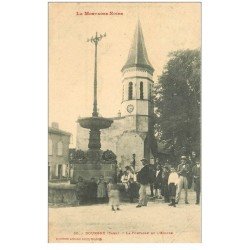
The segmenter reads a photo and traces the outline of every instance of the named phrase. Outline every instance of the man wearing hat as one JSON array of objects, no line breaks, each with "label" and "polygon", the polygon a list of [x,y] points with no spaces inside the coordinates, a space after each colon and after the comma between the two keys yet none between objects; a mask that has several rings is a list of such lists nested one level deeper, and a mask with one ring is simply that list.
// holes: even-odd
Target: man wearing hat
[{"label": "man wearing hat", "polygon": [[196,164],[193,169],[194,183],[194,189],[196,193],[196,204],[198,205],[200,202],[200,186],[201,186],[200,184],[201,180],[200,179],[201,175],[201,171],[199,159],[198,161],[197,159]]},{"label": "man wearing hat", "polygon": [[86,203],[87,197],[87,189],[84,182],[83,178],[80,175],[78,178],[78,182],[76,184],[76,194],[79,204],[80,205],[84,203],[85,201]]},{"label": "man wearing hat", "polygon": [[147,201],[146,190],[148,183],[149,185],[150,179],[150,173],[149,164],[147,160],[148,159],[143,158],[141,161],[143,166],[141,170],[138,172],[137,176],[137,180],[140,184],[139,195],[139,202],[137,206],[135,207],[139,208],[143,206],[147,206]]},{"label": "man wearing hat", "polygon": [[198,159],[198,157],[195,151],[192,151],[190,156],[189,157],[189,161],[188,161],[190,168],[190,172],[187,178],[188,180],[188,188],[191,189],[193,182],[193,173],[192,169],[196,166],[196,163]]},{"label": "man wearing hat", "polygon": [[187,162],[187,157],[185,156],[181,156],[181,162],[178,166],[177,168],[177,172],[179,175],[179,183],[177,188],[176,199],[176,203],[178,204],[180,197],[183,186],[185,190],[185,204],[189,204],[188,199],[188,192],[187,194],[188,188],[188,182],[187,178],[190,172],[190,167]]}]

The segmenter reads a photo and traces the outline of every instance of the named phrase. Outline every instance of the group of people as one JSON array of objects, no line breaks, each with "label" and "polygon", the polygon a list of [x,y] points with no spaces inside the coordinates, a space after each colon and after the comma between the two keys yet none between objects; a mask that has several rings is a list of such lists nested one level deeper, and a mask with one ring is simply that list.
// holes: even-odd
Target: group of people
[{"label": "group of people", "polygon": [[158,198],[164,198],[165,202],[168,202],[170,206],[176,206],[179,202],[182,189],[184,188],[185,192],[185,204],[189,204],[188,199],[188,191],[194,183],[194,189],[196,193],[196,204],[200,204],[200,186],[201,172],[200,163],[196,156],[195,152],[192,152],[192,155],[189,159],[185,156],[181,156],[180,163],[176,168],[168,162],[162,167],[158,162],[155,167],[147,162],[146,158],[141,160],[143,166],[141,170],[137,173],[137,180],[140,184],[139,196],[139,202],[137,207],[146,206],[147,204],[147,200],[146,189],[149,184],[152,196]]},{"label": "group of people", "polygon": [[125,191],[125,195],[128,197],[129,197],[130,202],[132,203],[138,198],[139,194],[139,186],[136,180],[136,175],[134,169],[129,166],[125,166],[125,171],[120,170],[118,173],[117,178],[117,183],[121,184],[123,188],[123,191]]},{"label": "group of people", "polygon": [[93,178],[86,184],[80,176],[77,185],[77,194],[79,201],[83,200],[87,200],[93,203],[104,203],[109,201],[112,210],[114,211],[119,210],[120,200],[120,192],[125,192],[125,194],[129,199],[132,204],[139,197],[139,201],[136,207],[139,208],[143,206],[147,206],[148,199],[147,196],[147,188],[150,187],[151,195],[153,198],[162,199],[171,206],[176,206],[180,199],[182,189],[184,188],[185,192],[185,204],[189,204],[188,199],[188,190],[194,185],[194,189],[196,193],[196,204],[200,204],[200,178],[201,176],[200,163],[197,159],[195,152],[192,152],[191,157],[181,156],[179,165],[175,166],[167,161],[163,166],[157,161],[154,165],[149,163],[145,158],[141,159],[142,167],[139,172],[135,172],[134,168],[127,166],[125,167],[125,171],[120,170],[115,178],[110,178],[107,184],[104,180],[104,176],[100,176],[99,180],[97,181]]}]

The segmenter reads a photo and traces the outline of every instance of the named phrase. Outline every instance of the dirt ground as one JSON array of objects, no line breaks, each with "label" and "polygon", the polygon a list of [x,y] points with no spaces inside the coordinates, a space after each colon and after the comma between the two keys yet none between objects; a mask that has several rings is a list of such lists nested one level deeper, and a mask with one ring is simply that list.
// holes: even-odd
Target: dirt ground
[{"label": "dirt ground", "polygon": [[195,193],[189,190],[189,200],[190,204],[186,205],[183,200],[184,192],[177,207],[171,207],[166,203],[161,200],[150,200],[147,207],[136,208],[136,204],[124,203],[120,205],[121,211],[112,212],[109,204],[101,204],[84,206],[68,207],[49,207],[49,242],[77,242],[88,243],[93,242],[97,243],[108,242],[152,242],[156,243],[171,242],[178,242],[183,243],[194,242],[201,243],[201,205],[195,205]]}]

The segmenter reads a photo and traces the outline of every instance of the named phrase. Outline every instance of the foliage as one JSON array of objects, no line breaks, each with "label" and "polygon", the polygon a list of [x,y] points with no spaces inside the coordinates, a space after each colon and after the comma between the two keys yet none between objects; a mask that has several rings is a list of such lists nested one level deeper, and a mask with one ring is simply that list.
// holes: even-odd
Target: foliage
[{"label": "foliage", "polygon": [[158,77],[158,82],[154,90],[155,114],[155,128],[157,139],[166,146],[164,147],[169,150],[177,157],[181,154],[188,154],[193,150],[199,154],[200,148],[200,92],[201,76],[200,72],[201,68],[201,63],[200,50],[181,50],[179,51],[171,52],[169,55],[170,58],[164,68],[162,75]]},{"label": "foliage", "polygon": [[107,150],[103,152],[102,159],[105,161],[116,161],[116,156],[111,150]]},{"label": "foliage", "polygon": [[84,152],[85,151],[83,151],[79,149],[80,150],[73,149],[69,149],[69,161],[71,164],[76,163],[84,163],[86,160],[86,156]]}]

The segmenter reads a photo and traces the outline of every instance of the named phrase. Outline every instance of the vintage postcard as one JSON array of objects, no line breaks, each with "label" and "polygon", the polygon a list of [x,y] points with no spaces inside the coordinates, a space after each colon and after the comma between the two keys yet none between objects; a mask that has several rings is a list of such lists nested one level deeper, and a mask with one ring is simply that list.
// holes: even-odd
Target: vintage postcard
[{"label": "vintage postcard", "polygon": [[48,242],[54,243],[201,243],[201,98],[201,3],[78,3],[48,3],[49,33],[49,106],[48,143],[48,197],[49,229]]}]

